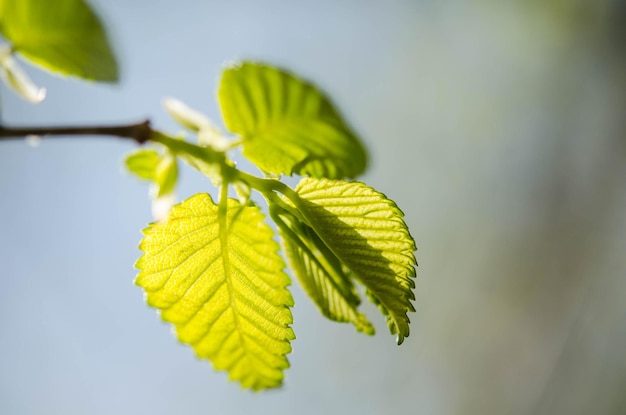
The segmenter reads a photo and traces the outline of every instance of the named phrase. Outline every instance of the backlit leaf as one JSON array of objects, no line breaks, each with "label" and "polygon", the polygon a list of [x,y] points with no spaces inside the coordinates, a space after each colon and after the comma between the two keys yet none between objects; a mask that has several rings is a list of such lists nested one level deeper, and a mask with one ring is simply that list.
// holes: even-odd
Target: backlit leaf
[{"label": "backlit leaf", "polygon": [[354,324],[357,330],[369,334],[374,334],[375,330],[373,326],[364,315],[358,312],[357,308],[361,301],[347,270],[343,269],[341,262],[323,243],[312,229],[298,221],[295,217],[284,213],[277,221],[287,257],[298,279],[306,292],[319,308],[323,315],[332,320],[340,322],[350,322]]},{"label": "backlit leaf", "polygon": [[393,202],[380,193],[363,183],[335,180],[304,178],[297,186],[296,191],[304,201],[299,207],[311,226],[323,241],[366,287],[370,295],[374,297],[386,318],[391,332],[398,335],[398,345],[409,335],[409,320],[406,313],[414,310],[412,304],[416,261],[414,256],[415,244],[403,219],[403,214]]},{"label": "backlit leaf", "polygon": [[157,166],[159,163],[161,157],[155,149],[145,149],[141,148],[128,155],[125,159],[125,165],[129,172],[144,180],[155,180]]},{"label": "backlit leaf", "polygon": [[160,197],[169,194],[173,192],[178,180],[178,165],[176,157],[167,150],[161,158],[155,169],[155,183],[158,187],[158,191],[157,196]]},{"label": "backlit leaf", "polygon": [[291,350],[290,340],[295,338],[291,328],[292,316],[289,307],[293,305],[292,297],[286,287],[290,282],[289,277],[282,271],[284,264],[277,252],[278,246],[272,238],[274,232],[263,221],[263,216],[258,207],[244,206],[230,198],[223,210],[206,194],[198,194],[173,208],[167,219],[146,229],[140,247],[145,254],[136,262],[140,272],[135,282],[146,291],[148,304],[161,310],[162,319],[174,324],[180,342],[191,345],[199,357],[209,359],[216,369],[228,371],[230,379],[239,381],[243,387],[257,390],[279,386],[283,378],[283,370],[289,366],[286,356]]},{"label": "backlit leaf", "polygon": [[85,1],[81,0],[0,0],[0,33],[11,42],[14,50],[33,62],[51,71],[66,75],[71,75],[87,79],[113,82],[118,80],[118,70],[116,61],[101,22]]},{"label": "backlit leaf", "polygon": [[125,160],[125,166],[131,173],[142,179],[152,181],[155,186],[155,197],[163,197],[173,193],[178,180],[178,165],[176,157],[167,149],[162,155],[153,149],[138,149],[127,156]]},{"label": "backlit leaf", "polygon": [[363,172],[366,166],[366,153],[359,140],[344,122],[328,98],[314,86],[288,73],[266,65],[246,62],[226,69],[221,80],[218,96],[225,124],[230,131],[239,134],[243,140],[243,154],[265,171],[276,174],[295,174],[332,178],[354,177]]}]

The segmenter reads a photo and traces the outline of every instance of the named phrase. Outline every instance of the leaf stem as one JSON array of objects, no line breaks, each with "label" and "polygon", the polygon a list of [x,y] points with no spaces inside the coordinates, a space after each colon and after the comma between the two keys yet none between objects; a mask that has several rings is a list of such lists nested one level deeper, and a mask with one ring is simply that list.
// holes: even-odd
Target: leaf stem
[{"label": "leaf stem", "polygon": [[147,141],[158,143],[162,144],[178,156],[190,156],[196,160],[210,164],[225,164],[225,156],[223,152],[216,151],[209,147],[202,147],[189,142],[173,138],[165,134],[155,130],[151,130],[150,136]]},{"label": "leaf stem", "polygon": [[59,127],[39,127],[35,128],[31,127],[16,128],[6,127],[0,124],[0,140],[7,140],[22,139],[31,136],[39,136],[43,137],[91,135],[102,136],[115,136],[121,138],[133,140],[139,144],[143,144],[150,140],[154,132],[151,128],[149,119],[144,121],[132,124],[117,126],[111,126]]},{"label": "leaf stem", "polygon": [[288,197],[290,199],[295,198],[299,199],[299,197],[295,191],[285,184],[275,179],[266,179],[254,176],[239,170],[235,170],[234,175],[236,179],[245,182],[252,188],[261,192],[267,197],[272,198],[273,193],[277,191]]},{"label": "leaf stem", "polygon": [[277,197],[276,192],[283,194],[294,204],[297,210],[301,210],[302,201],[299,195],[291,188],[278,180],[261,178],[239,170],[228,162],[225,153],[209,147],[202,147],[170,136],[152,129],[148,119],[134,124],[111,126],[98,126],[34,127],[24,127],[18,128],[6,127],[0,124],[0,141],[5,141],[25,138],[29,136],[51,137],[70,136],[112,136],[132,140],[140,144],[151,142],[162,144],[175,154],[187,161],[198,170],[203,171],[203,166],[212,165],[219,166],[219,173],[223,181],[223,187],[227,188],[228,184],[238,181],[244,182],[250,187],[260,192],[269,200],[279,204],[290,210],[288,206]]}]

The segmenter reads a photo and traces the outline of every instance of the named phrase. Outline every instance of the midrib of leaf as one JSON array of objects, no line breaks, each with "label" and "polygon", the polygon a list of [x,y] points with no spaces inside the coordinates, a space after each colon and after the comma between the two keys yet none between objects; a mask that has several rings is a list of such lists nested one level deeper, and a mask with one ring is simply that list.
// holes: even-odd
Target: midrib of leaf
[{"label": "midrib of leaf", "polygon": [[[246,347],[246,339],[243,333],[239,319],[239,315],[235,298],[233,285],[231,280],[232,276],[228,245],[229,226],[228,221],[228,209],[227,205],[228,193],[228,187],[225,183],[221,189],[218,210],[218,220],[219,238],[221,246],[222,260],[229,298],[229,304],[233,314],[233,320],[235,324],[235,329],[239,338],[246,357],[252,355]],[[237,215],[235,214],[230,222],[232,222],[236,219]]]},{"label": "midrib of leaf", "polygon": [[289,366],[286,356],[291,350],[289,341],[294,339],[293,331],[289,326],[293,320],[288,308],[293,305],[293,300],[286,287],[290,280],[282,270],[284,264],[277,252],[278,247],[272,237],[272,230],[264,221],[259,208],[243,205],[232,199],[228,199],[225,189],[218,203],[214,203],[208,194],[197,195],[171,209],[170,217],[163,222],[150,225],[141,244],[144,255],[136,262],[140,272],[136,283],[146,289],[148,304],[161,310],[161,318],[175,325],[179,341],[192,346],[198,356],[212,361],[216,369],[227,371],[231,379],[240,381],[243,387],[257,390],[279,386],[283,378],[283,371]]},{"label": "midrib of leaf", "polygon": [[[253,134],[243,135],[243,154],[249,157],[259,158],[266,152],[271,153],[271,159],[276,161],[272,165],[265,167],[261,161],[261,168],[267,168],[271,171],[281,171],[285,174],[290,175],[294,173],[322,177],[329,175],[333,177],[350,175],[351,164],[354,156],[353,146],[358,144],[352,133],[348,130],[335,122],[333,118],[319,119],[312,117],[296,117],[267,123]],[[328,136],[341,136],[345,138],[338,142],[334,140],[326,140]],[[333,163],[332,158],[338,160]],[[315,130],[319,133],[310,133]]]},{"label": "midrib of leaf", "polygon": [[[297,127],[303,124],[320,125],[327,126],[336,131],[340,131],[347,135],[351,135],[351,133],[335,123],[333,119],[328,118],[302,117],[292,117],[263,124],[252,134],[244,135],[243,139],[251,142],[257,139],[262,139],[265,141],[274,141],[280,139],[280,147],[276,148],[277,151],[282,150],[281,152],[287,157],[294,158],[295,154],[292,151],[301,152],[305,149],[317,156],[322,155],[330,151],[339,149],[336,144],[331,147],[327,146],[325,140],[316,140],[304,141],[299,138],[297,134],[280,134],[284,131],[288,131],[295,126]],[[345,149],[340,153],[345,153]],[[308,154],[308,158],[313,154]]]},{"label": "midrib of leaf", "polygon": [[[271,370],[272,366],[251,351],[248,346],[248,342],[252,342],[260,347],[264,346],[252,337],[247,337],[241,324],[241,319],[245,319],[259,331],[266,335],[265,329],[258,326],[256,322],[246,317],[246,314],[239,311],[238,301],[245,303],[251,308],[255,309],[258,314],[263,310],[258,310],[256,305],[243,295],[236,299],[232,278],[234,274],[230,259],[230,251],[228,248],[228,240],[234,236],[230,236],[230,225],[237,220],[238,212],[231,216],[229,224],[227,200],[228,192],[228,186],[223,186],[220,195],[220,201],[218,207],[218,229],[222,255],[221,255],[225,278],[229,299],[229,306],[222,311],[216,321],[218,321],[223,314],[230,310],[233,316],[233,320],[235,328],[224,343],[220,346],[220,350],[226,344],[229,338],[236,333],[241,345],[237,358],[232,360],[241,362],[244,359],[249,360],[251,359],[263,366]],[[239,363],[232,363],[233,371]],[[247,286],[248,289],[255,290],[254,287]],[[266,319],[264,320],[273,325],[274,323]]]},{"label": "midrib of leaf", "polygon": [[297,126],[303,123],[311,122],[330,125],[337,129],[341,129],[341,126],[337,126],[336,119],[329,117],[311,115],[305,116],[289,116],[280,118],[276,120],[271,119],[266,122],[261,122],[257,121],[257,126],[253,134],[250,134],[248,138],[254,138],[254,137],[272,133],[274,131],[283,129],[287,126],[295,125]]}]

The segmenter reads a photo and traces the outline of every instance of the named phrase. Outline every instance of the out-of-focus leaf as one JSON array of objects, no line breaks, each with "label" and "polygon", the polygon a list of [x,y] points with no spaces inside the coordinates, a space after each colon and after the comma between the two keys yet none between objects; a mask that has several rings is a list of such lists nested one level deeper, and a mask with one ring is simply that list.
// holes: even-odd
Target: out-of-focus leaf
[{"label": "out-of-focus leaf", "polygon": [[114,82],[118,80],[118,67],[104,29],[98,17],[84,0],[0,0],[0,33],[11,42],[13,49],[29,60],[53,72],[65,75],[70,75],[91,80]]},{"label": "out-of-focus leaf", "polygon": [[209,119],[201,113],[191,108],[179,100],[172,98],[167,98],[163,100],[164,108],[174,120],[186,128],[197,133],[199,145],[205,147],[209,146],[218,151],[224,151],[230,145],[229,141],[225,138]]},{"label": "out-of-focus leaf", "polygon": [[162,102],[167,113],[177,122],[183,126],[195,132],[199,132],[201,130],[212,126],[210,120],[201,113],[189,107],[181,101],[173,98],[165,98]]},{"label": "out-of-focus leaf", "polygon": [[159,154],[155,149],[139,149],[127,156],[125,160],[125,164],[128,170],[133,174],[142,179],[152,181],[156,187],[156,197],[162,197],[173,192],[178,180],[178,165],[176,157],[167,149],[164,154]]},{"label": "out-of-focus leaf", "polygon": [[47,91],[43,88],[38,88],[19,65],[12,55],[12,50],[6,46],[0,46],[0,76],[7,86],[14,90],[19,95],[26,100],[35,103],[40,103],[45,97]]},{"label": "out-of-focus leaf", "polygon": [[156,177],[156,171],[161,157],[155,149],[138,149],[126,157],[125,161],[125,165],[128,171],[132,173],[141,179],[154,181]]},{"label": "out-of-focus leaf", "polygon": [[178,181],[178,164],[175,156],[173,156],[168,150],[161,158],[155,169],[155,177],[154,179],[155,183],[158,187],[158,198],[171,193],[172,193]]}]

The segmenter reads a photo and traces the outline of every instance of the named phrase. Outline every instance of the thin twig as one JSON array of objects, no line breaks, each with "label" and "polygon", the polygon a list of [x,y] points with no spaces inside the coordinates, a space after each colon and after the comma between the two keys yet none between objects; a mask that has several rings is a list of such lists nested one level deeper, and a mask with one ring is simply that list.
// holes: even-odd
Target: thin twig
[{"label": "thin twig", "polygon": [[82,136],[86,135],[109,136],[132,139],[138,143],[143,144],[151,139],[152,131],[149,119],[141,122],[133,124],[118,126],[102,126],[70,127],[41,127],[33,128],[27,127],[11,128],[0,125],[0,141],[8,140],[21,139],[31,136],[45,137],[52,136]]}]

